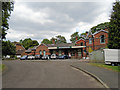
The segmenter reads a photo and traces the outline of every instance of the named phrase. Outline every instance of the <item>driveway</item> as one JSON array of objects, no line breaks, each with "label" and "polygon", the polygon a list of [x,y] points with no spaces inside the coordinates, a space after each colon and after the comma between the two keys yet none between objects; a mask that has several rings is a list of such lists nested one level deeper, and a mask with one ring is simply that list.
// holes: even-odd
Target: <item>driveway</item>
[{"label": "driveway", "polygon": [[3,82],[3,88],[105,88],[102,85],[93,78],[86,74],[80,71],[75,69],[70,66],[73,63],[80,63],[80,62],[75,60],[61,61],[35,61],[37,62],[25,61],[16,60],[8,61],[4,60],[3,63],[7,65],[8,69],[3,75],[2,77],[3,79],[2,84]]}]

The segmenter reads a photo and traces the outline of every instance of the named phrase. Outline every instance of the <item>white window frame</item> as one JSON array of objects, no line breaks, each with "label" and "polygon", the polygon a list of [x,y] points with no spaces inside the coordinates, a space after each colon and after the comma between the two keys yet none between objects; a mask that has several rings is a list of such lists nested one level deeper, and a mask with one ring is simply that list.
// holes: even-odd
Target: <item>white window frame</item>
[{"label": "white window frame", "polygon": [[[103,44],[105,43],[105,35],[101,35],[100,37],[100,43]],[[102,40],[101,41],[102,38],[101,37],[104,36],[104,42],[101,42]]]},{"label": "white window frame", "polygon": [[42,51],[40,49],[40,55],[42,55]]},{"label": "white window frame", "polygon": [[[89,40],[89,44],[92,44],[92,38],[90,36]],[[90,43],[90,41],[91,41],[91,42]]]},{"label": "white window frame", "polygon": [[44,49],[43,51],[43,56],[45,56],[46,55],[46,51]]}]

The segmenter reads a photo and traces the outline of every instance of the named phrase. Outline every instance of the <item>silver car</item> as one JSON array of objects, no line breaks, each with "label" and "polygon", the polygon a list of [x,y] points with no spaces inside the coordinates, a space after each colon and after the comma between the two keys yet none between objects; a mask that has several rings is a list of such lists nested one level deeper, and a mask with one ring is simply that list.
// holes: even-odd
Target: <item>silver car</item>
[{"label": "silver car", "polygon": [[41,58],[44,60],[49,59],[49,57],[50,56],[46,55]]},{"label": "silver car", "polygon": [[29,60],[31,60],[35,59],[35,56],[30,55],[26,58]]},{"label": "silver car", "polygon": [[56,54],[52,54],[51,57],[51,59],[56,59],[57,58]]}]

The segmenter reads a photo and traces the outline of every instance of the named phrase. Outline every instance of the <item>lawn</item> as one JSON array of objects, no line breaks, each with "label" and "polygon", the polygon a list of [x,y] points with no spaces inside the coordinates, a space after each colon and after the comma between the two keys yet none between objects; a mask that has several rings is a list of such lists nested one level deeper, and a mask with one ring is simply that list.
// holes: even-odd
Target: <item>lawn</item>
[{"label": "lawn", "polygon": [[110,70],[111,70],[115,71],[120,72],[120,66],[115,66],[107,65],[99,63],[90,63],[90,65],[92,65],[103,68]]},{"label": "lawn", "polygon": [[0,71],[4,71],[6,67],[4,64],[0,64]]}]

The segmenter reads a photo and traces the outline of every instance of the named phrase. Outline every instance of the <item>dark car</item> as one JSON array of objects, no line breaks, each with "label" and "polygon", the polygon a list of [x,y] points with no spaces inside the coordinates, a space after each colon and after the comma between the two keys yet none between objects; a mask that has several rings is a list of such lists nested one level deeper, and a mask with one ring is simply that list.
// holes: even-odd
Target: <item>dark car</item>
[{"label": "dark car", "polygon": [[61,55],[63,56],[58,56],[58,59],[68,59],[69,58],[68,55]]},{"label": "dark car", "polygon": [[41,56],[39,55],[35,55],[35,59],[41,59]]},{"label": "dark car", "polygon": [[28,56],[26,55],[25,55],[21,57],[20,60],[26,60]]}]

